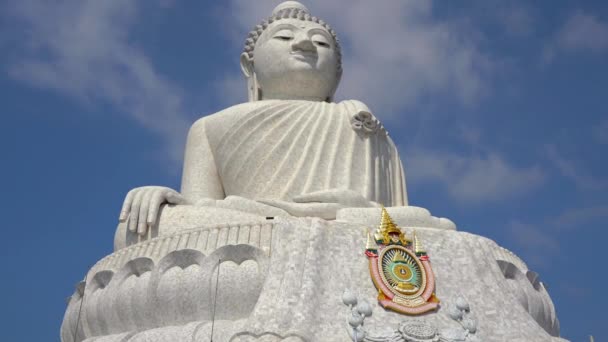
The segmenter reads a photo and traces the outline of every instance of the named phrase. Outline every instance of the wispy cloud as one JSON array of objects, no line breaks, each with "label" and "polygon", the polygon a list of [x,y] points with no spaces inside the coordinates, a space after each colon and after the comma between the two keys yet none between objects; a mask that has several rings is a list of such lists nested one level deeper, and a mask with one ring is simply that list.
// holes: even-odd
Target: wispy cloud
[{"label": "wispy cloud", "polygon": [[26,0],[12,2],[4,7],[6,17],[16,22],[15,32],[26,32],[22,41],[12,43],[11,50],[14,57],[8,66],[8,74],[16,80],[38,87],[52,90],[84,102],[100,101],[116,108],[118,112],[129,116],[166,139],[169,144],[168,152],[176,161],[181,158],[187,121],[183,116],[184,110],[182,106],[185,92],[158,73],[146,53],[129,39],[132,26],[136,23],[140,2],[117,0],[67,0],[50,2]]},{"label": "wispy cloud", "polygon": [[566,229],[570,230],[581,229],[583,225],[588,224],[594,220],[602,219],[604,223],[608,217],[608,205],[600,205],[581,208],[571,208],[562,213],[550,221],[551,224],[561,229]]},{"label": "wispy cloud", "polygon": [[549,161],[553,163],[561,175],[569,179],[575,184],[577,188],[584,190],[602,190],[608,188],[608,179],[599,178],[590,174],[580,166],[573,161],[565,158],[559,153],[557,147],[553,145],[547,145],[545,148],[545,154]]},{"label": "wispy cloud", "polygon": [[562,52],[587,51],[592,52],[604,52],[608,51],[608,23],[601,20],[595,16],[581,11],[575,11],[566,21],[563,25],[556,33],[552,41],[548,43],[544,50],[543,57],[544,62],[548,63],[552,62],[556,55]]},{"label": "wispy cloud", "polygon": [[539,166],[517,167],[511,165],[499,154],[492,152],[481,154],[473,154],[467,155],[443,152],[425,149],[411,149],[405,153],[405,162],[408,182],[428,182],[441,184],[448,194],[458,202],[475,203],[501,200],[523,194],[532,190],[539,186],[545,180],[545,174]]},{"label": "wispy cloud", "polygon": [[[425,96],[441,96],[465,104],[475,103],[481,98],[488,87],[487,79],[492,67],[491,59],[478,48],[475,39],[479,34],[465,25],[435,18],[431,1],[386,1],[374,2],[358,0],[346,0],[326,1],[316,0],[305,3],[313,14],[328,22],[336,29],[344,47],[344,75],[336,98],[356,98],[364,101],[374,110],[382,113],[381,118],[390,119],[389,115],[415,105]],[[233,23],[240,33],[232,29],[228,34],[235,39],[234,43],[240,46],[250,28],[269,15],[273,7],[279,1],[254,1],[232,0],[230,3]]]}]

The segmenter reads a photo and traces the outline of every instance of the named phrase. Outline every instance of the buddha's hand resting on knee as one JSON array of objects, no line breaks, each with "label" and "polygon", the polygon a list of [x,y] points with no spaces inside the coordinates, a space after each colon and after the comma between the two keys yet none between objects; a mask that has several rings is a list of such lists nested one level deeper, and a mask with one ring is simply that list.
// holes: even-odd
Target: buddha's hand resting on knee
[{"label": "buddha's hand resting on knee", "polygon": [[310,216],[311,217],[318,217],[330,220],[336,218],[336,214],[339,209],[355,207],[380,207],[378,203],[370,201],[357,192],[345,189],[331,189],[295,196],[292,201],[287,201],[272,199],[259,199],[258,202],[264,203],[284,210],[293,216],[302,217]]},{"label": "buddha's hand resting on knee", "polygon": [[187,200],[178,192],[170,188],[158,186],[145,186],[130,190],[125,198],[119,218],[120,223],[128,220],[127,225],[129,231],[136,232],[141,235],[146,234],[148,228],[157,223],[160,206],[165,203],[176,204],[186,204]]}]

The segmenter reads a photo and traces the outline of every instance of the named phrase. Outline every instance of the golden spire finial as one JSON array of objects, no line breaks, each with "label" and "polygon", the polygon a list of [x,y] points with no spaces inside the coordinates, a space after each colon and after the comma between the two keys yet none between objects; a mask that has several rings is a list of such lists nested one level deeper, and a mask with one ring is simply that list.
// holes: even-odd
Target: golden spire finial
[{"label": "golden spire finial", "polygon": [[[390,216],[388,212],[384,206],[382,206],[381,217],[381,221],[379,226],[378,226],[374,235],[375,238],[378,243],[387,244],[392,242],[395,243],[399,242],[403,245],[408,245],[409,241],[402,232],[400,228],[396,225]],[[396,241],[392,240],[390,235],[396,235],[399,239]]]},{"label": "golden spire finial", "polygon": [[380,232],[393,233],[391,232],[397,233],[401,233],[401,231],[393,221],[385,207],[383,205],[381,213],[381,223],[379,227]]}]

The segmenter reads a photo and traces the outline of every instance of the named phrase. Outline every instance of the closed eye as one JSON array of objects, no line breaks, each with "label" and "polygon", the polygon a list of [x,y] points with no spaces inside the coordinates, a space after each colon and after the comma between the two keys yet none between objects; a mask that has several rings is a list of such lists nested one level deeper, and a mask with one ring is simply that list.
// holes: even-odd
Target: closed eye
[{"label": "closed eye", "polygon": [[327,43],[322,41],[315,41],[316,44],[320,46],[328,48],[329,47],[331,46]]},{"label": "closed eye", "polygon": [[284,41],[288,41],[292,39],[292,37],[288,36],[276,36],[273,38]]}]

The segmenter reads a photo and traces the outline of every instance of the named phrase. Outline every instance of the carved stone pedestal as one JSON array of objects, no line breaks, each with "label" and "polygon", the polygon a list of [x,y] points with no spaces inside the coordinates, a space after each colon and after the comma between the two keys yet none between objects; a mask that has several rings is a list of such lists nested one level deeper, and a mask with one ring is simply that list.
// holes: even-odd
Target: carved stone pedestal
[{"label": "carved stone pedestal", "polygon": [[[442,331],[462,331],[462,324],[454,320],[451,304],[464,299],[470,308],[470,315],[475,324],[474,334],[462,340],[501,341],[558,341],[559,328],[553,305],[543,285],[521,260],[489,239],[455,230],[417,227],[416,232],[428,251],[436,279],[436,294],[442,303],[437,311],[414,317],[384,310],[377,303],[377,291],[370,277],[365,251],[366,233],[376,227],[358,223],[307,218],[245,216],[225,224],[209,224],[210,217],[199,217],[202,223],[183,227],[183,216],[166,213],[174,208],[166,208],[163,216],[176,218],[174,222],[165,218],[153,237],[120,249],[99,261],[87,274],[86,283],[79,284],[68,305],[61,331],[62,341],[112,342],[127,341],[171,342],[176,341],[210,341],[212,332],[214,341],[352,341],[348,322],[350,311],[341,301],[345,289],[372,303],[373,315],[365,320],[366,341],[377,341],[404,326],[421,326]],[[413,227],[406,222],[399,222],[399,208],[388,208],[398,225],[411,236]],[[365,209],[371,222],[377,222],[381,209]],[[191,207],[183,210],[201,211],[205,209]],[[448,341],[458,341],[457,335]]]}]

